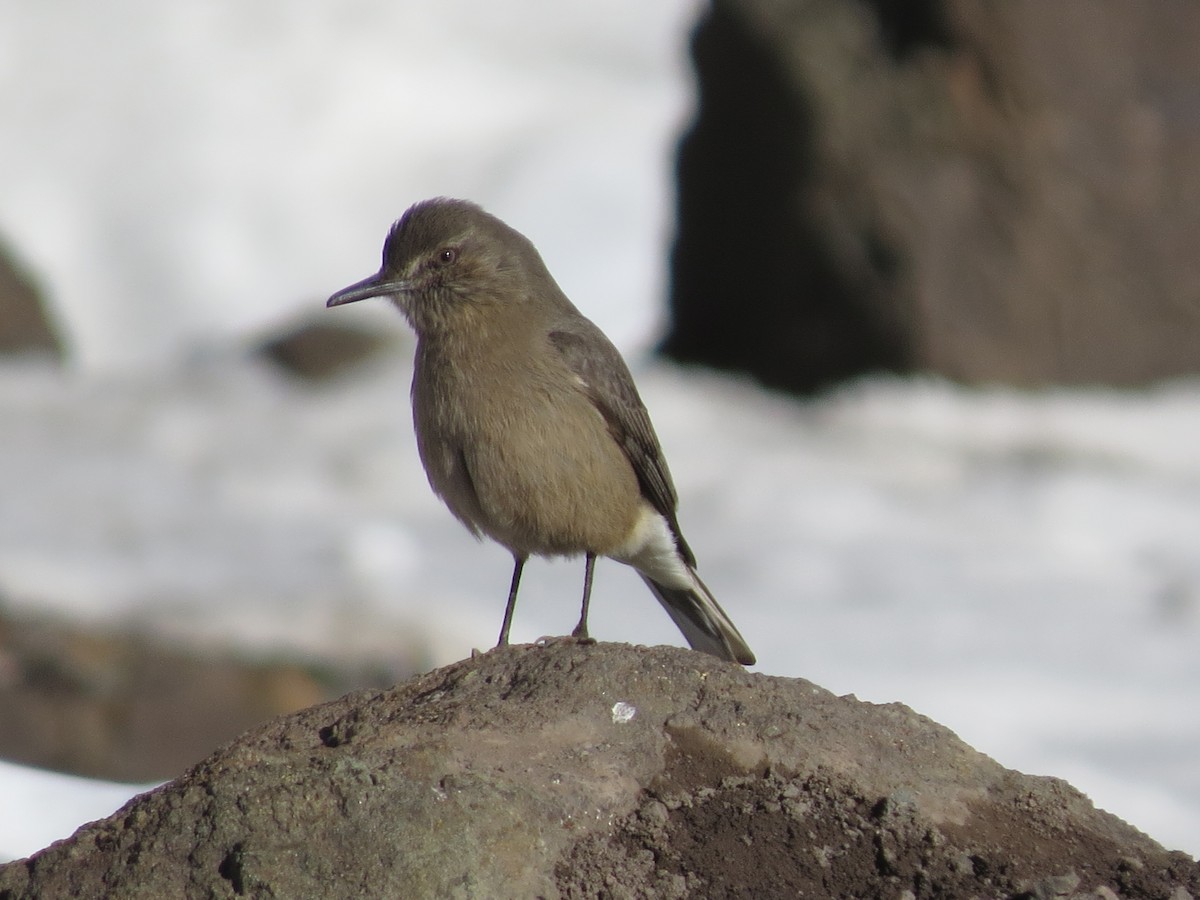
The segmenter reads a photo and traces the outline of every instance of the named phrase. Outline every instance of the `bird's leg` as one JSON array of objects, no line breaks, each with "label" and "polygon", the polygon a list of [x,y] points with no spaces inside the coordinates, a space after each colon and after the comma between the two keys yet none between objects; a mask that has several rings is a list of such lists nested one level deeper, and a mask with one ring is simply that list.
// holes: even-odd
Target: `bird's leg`
[{"label": "bird's leg", "polygon": [[515,564],[501,630],[498,641],[497,647],[504,646],[509,643],[509,634],[515,609],[515,603],[521,575],[525,561],[524,557],[513,556]]},{"label": "bird's leg", "polygon": [[585,641],[589,640],[587,621],[596,555],[591,552],[586,553],[584,588],[582,600],[581,615],[579,622],[572,633],[572,637]]}]

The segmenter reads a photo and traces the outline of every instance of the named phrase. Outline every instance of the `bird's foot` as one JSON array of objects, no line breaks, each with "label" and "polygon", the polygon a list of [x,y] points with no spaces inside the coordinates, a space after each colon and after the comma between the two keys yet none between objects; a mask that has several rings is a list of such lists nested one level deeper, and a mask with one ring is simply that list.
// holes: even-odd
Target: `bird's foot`
[{"label": "bird's foot", "polygon": [[538,638],[534,643],[538,646],[548,646],[559,643],[572,643],[586,645],[596,643],[595,639],[586,634],[580,635],[573,633],[569,635],[548,635]]}]

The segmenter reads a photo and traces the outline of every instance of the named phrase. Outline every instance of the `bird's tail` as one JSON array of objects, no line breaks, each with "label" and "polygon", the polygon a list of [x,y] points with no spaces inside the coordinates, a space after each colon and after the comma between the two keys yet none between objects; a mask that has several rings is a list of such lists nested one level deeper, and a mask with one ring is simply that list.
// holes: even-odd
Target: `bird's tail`
[{"label": "bird's tail", "polygon": [[659,600],[693,649],[711,654],[717,657],[749,666],[755,664],[756,658],[737,629],[693,570],[690,573],[695,586],[690,589],[666,586],[642,574],[643,579]]}]

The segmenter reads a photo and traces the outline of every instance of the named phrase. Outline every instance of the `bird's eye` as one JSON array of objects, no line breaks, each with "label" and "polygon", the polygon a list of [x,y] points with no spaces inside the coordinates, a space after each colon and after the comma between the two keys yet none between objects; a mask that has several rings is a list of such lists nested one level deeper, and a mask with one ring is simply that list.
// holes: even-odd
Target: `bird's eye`
[{"label": "bird's eye", "polygon": [[452,247],[448,247],[440,250],[437,255],[437,260],[440,265],[448,265],[452,263],[456,260],[458,253],[457,249]]}]

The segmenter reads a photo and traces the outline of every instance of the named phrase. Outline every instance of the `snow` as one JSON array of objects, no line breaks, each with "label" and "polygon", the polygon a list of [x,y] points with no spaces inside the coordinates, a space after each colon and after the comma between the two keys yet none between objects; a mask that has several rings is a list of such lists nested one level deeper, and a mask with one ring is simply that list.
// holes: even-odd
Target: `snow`
[{"label": "snow", "polygon": [[[681,521],[708,584],[759,656],[759,672],[798,677],[875,702],[903,701],[1010,768],[1063,777],[1167,846],[1200,854],[1200,453],[1200,382],[1179,381],[1143,391],[963,389],[935,379],[867,379],[812,402],[782,398],[741,379],[650,361],[665,279],[672,146],[690,105],[682,51],[693,4],[608,1],[576,9],[534,0],[500,6],[460,0],[437,4],[218,2],[71,3],[12,7],[0,37],[0,98],[11,112],[0,172],[0,231],[51,294],[75,352],[67,371],[26,360],[0,361],[0,595],[11,606],[238,647],[310,650],[346,658],[385,653],[424,633],[439,664],[495,642],[512,563],[503,548],[474,542],[431,495],[415,453],[407,400],[411,339],[383,361],[318,388],[292,381],[242,351],[260,332],[303,310],[403,329],[384,303],[323,312],[324,296],[374,270],[387,224],[414,200],[440,193],[474,198],[531,236],[570,296],[627,351],[682,494]],[[0,858],[24,856],[115,808],[145,786],[104,785],[0,763]],[[683,640],[633,573],[610,561],[598,565],[590,629],[598,639],[679,644]],[[533,561],[525,569],[513,640],[565,633],[576,621],[581,561]]]},{"label": "snow", "polygon": [[135,786],[109,783],[35,769],[0,760],[0,794],[4,799],[0,821],[0,862],[27,856],[70,834],[82,823],[106,817],[137,793],[150,789],[153,785]]},{"label": "snow", "polygon": [[[742,380],[642,361],[635,366],[682,495],[681,519],[707,581],[759,656],[759,671],[798,677],[875,702],[901,701],[952,728],[969,743],[1012,768],[1064,777],[1168,846],[1200,850],[1200,718],[1200,566],[1192,542],[1200,530],[1200,460],[1180,452],[1178,443],[1200,415],[1200,383],[1182,382],[1143,392],[966,390],[933,380],[868,380],[808,403],[774,396]],[[512,563],[502,548],[473,542],[431,495],[416,455],[407,410],[408,355],[399,353],[356,376],[311,389],[239,355],[210,359],[146,378],[125,374],[80,376],[26,363],[0,367],[0,413],[7,425],[0,461],[8,485],[0,527],[0,587],[12,604],[108,623],[133,620],[160,633],[262,649],[288,647],[342,656],[385,655],[415,631],[426,633],[441,664],[494,643]],[[598,567],[591,626],[600,639],[679,644],[682,640],[635,575],[611,561]],[[574,622],[583,566],[577,561],[534,562],[527,566],[512,637],[519,642],[568,631]]]},{"label": "snow", "polygon": [[533,0],[500,4],[474,0],[441,0],[436,4],[374,0],[278,0],[154,3],[149,0],[119,0],[101,5],[65,0],[52,9],[8,3],[0,39],[0,87],[7,137],[0,151],[0,226],[51,294],[81,364],[90,368],[166,364],[204,338],[216,343],[245,334],[376,269],[385,229],[411,202],[435,195],[464,196],[517,223],[558,265],[557,275],[569,293],[595,310],[598,323],[623,343],[646,340],[658,316],[654,303],[662,288],[661,246],[669,223],[673,141],[691,111],[683,45],[696,0],[603,0],[585,5]]}]

